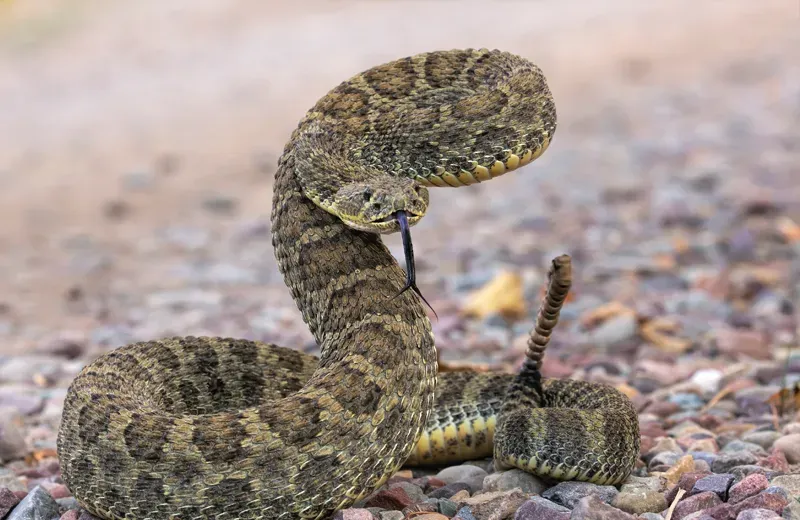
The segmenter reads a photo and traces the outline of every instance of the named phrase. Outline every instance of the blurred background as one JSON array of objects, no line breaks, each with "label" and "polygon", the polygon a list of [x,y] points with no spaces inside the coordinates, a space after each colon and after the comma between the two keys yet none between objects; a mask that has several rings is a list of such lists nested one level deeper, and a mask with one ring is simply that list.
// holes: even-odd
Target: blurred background
[{"label": "blurred background", "polygon": [[[6,486],[18,499],[40,482],[55,499],[72,501],[59,477],[54,444],[66,387],[86,362],[121,344],[171,335],[222,335],[270,341],[311,352],[317,350],[277,270],[270,239],[272,180],[282,147],[306,110],[334,86],[369,67],[419,52],[464,47],[497,48],[522,55],[542,67],[556,100],[560,125],[546,154],[524,169],[469,189],[431,189],[431,209],[413,231],[419,286],[439,315],[433,326],[444,369],[471,362],[486,368],[511,370],[521,361],[550,259],[564,252],[572,255],[576,282],[544,363],[544,375],[610,382],[629,396],[642,414],[642,455],[635,473],[668,472],[669,488],[661,482],[626,510],[660,512],[675,498],[677,478],[685,471],[773,475],[800,469],[800,389],[800,359],[795,308],[800,290],[800,8],[796,0],[415,1],[111,0],[0,0],[0,496]],[[765,498],[777,512],[800,492],[800,480],[770,480],[790,491]],[[399,238],[386,240],[402,265]],[[709,506],[689,505],[675,519]],[[800,501],[783,518],[800,517]]]},{"label": "blurred background", "polygon": [[[556,99],[560,124],[551,148],[534,165],[490,183],[462,190],[433,190],[431,212],[413,231],[422,286],[441,318],[435,325],[444,357],[493,360],[519,356],[510,346],[530,325],[549,258],[564,251],[573,255],[577,279],[573,318],[612,299],[633,310],[601,343],[582,322],[562,333],[565,342],[575,335],[594,344],[641,344],[640,325],[655,315],[670,316],[669,332],[696,346],[714,319],[724,328],[766,294],[778,308],[790,294],[790,253],[798,239],[800,185],[797,181],[800,102],[800,36],[796,1],[753,0],[642,2],[634,0],[584,1],[332,1],[284,2],[201,0],[92,1],[6,0],[0,3],[0,354],[34,356],[67,350],[73,358],[131,341],[173,334],[223,334],[269,340],[315,350],[275,266],[269,235],[272,177],[282,146],[305,111],[334,85],[373,65],[423,51],[462,47],[502,48],[529,58],[543,68]],[[492,282],[513,289],[512,303],[468,300]],[[399,253],[397,237],[388,238],[393,251]]]}]

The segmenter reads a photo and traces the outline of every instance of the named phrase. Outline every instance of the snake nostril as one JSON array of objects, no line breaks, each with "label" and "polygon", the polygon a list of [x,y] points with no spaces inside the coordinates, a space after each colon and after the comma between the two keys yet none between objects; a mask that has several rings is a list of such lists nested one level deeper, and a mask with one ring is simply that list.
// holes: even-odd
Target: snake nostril
[{"label": "snake nostril", "polygon": [[373,194],[373,193],[370,189],[366,189],[365,191],[364,189],[363,195],[364,201],[368,201],[372,198]]}]

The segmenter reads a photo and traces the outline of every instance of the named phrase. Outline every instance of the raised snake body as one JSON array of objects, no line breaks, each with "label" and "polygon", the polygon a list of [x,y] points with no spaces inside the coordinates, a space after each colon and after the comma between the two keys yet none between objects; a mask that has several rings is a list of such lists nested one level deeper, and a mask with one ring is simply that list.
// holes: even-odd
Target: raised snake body
[{"label": "raised snake body", "polygon": [[616,484],[629,475],[639,451],[637,415],[627,398],[608,386],[568,380],[531,380],[504,374],[446,373],[437,377],[436,353],[430,323],[417,297],[409,291],[398,296],[405,275],[378,236],[398,229],[393,214],[404,210],[413,224],[424,215],[429,200],[425,186],[467,185],[489,179],[532,161],[546,149],[556,128],[555,108],[541,71],[525,59],[500,51],[458,50],[422,54],[384,64],[357,75],[325,95],[299,124],[282,154],[275,180],[272,216],[273,243],[280,270],[322,352],[319,360],[290,349],[246,340],[184,337],[128,345],[108,353],[85,367],[70,387],[57,443],[64,479],[80,504],[97,516],[112,519],[275,519],[322,518],[370,493],[404,464],[439,463],[494,455],[497,463],[555,477]]}]

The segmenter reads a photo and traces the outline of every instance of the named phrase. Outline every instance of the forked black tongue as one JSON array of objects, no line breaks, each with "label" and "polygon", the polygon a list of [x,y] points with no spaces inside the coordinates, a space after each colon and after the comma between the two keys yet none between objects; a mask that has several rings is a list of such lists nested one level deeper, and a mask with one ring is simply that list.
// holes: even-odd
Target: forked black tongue
[{"label": "forked black tongue", "polygon": [[411,238],[410,229],[405,211],[401,210],[394,213],[398,222],[402,239],[406,266],[406,282],[403,288],[398,294],[398,296],[411,288],[431,310],[436,318],[438,319],[436,312],[421,293],[416,284],[416,278],[413,247]]}]

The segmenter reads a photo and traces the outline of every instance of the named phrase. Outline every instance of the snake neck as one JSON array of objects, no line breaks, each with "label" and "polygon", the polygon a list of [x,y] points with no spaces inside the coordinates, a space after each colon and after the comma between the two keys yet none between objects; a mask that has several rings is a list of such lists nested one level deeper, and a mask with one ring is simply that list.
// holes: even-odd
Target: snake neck
[{"label": "snake neck", "polygon": [[409,292],[398,296],[406,276],[377,235],[353,230],[306,198],[294,170],[294,152],[290,142],[280,161],[275,181],[272,220],[273,244],[280,271],[306,322],[321,348],[320,367],[306,386],[305,390],[325,393],[324,403],[330,398],[341,403],[364,400],[365,391],[372,397],[355,411],[362,420],[376,427],[363,430],[364,438],[356,440],[362,450],[369,449],[359,443],[389,447],[387,472],[398,468],[412,450],[433,405],[436,370],[436,354],[430,322],[417,298]]}]

